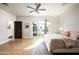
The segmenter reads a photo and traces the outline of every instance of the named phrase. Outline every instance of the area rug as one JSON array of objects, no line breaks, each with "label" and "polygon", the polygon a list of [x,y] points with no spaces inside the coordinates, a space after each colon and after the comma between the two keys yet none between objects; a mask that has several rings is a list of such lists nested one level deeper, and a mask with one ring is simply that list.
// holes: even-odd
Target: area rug
[{"label": "area rug", "polygon": [[34,48],[33,47],[33,51],[32,54],[35,55],[50,55],[50,53],[49,53],[47,48],[45,42],[42,42]]}]

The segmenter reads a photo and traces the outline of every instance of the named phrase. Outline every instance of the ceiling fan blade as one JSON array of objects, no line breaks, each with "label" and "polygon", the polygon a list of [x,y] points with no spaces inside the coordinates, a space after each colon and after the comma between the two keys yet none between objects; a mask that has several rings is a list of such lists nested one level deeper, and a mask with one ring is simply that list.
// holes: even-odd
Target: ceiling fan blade
[{"label": "ceiling fan blade", "polygon": [[28,13],[30,13],[34,12],[34,10],[33,10]]},{"label": "ceiling fan blade", "polygon": [[35,3],[36,6],[39,4]]},{"label": "ceiling fan blade", "polygon": [[28,8],[35,9],[33,7],[27,6]]},{"label": "ceiling fan blade", "polygon": [[62,5],[67,5],[69,3],[62,3]]},{"label": "ceiling fan blade", "polygon": [[46,11],[46,9],[37,9],[41,11]]},{"label": "ceiling fan blade", "polygon": [[36,12],[38,10],[41,5],[39,2],[36,7]]},{"label": "ceiling fan blade", "polygon": [[6,3],[1,3],[3,4],[7,6],[9,5]]}]

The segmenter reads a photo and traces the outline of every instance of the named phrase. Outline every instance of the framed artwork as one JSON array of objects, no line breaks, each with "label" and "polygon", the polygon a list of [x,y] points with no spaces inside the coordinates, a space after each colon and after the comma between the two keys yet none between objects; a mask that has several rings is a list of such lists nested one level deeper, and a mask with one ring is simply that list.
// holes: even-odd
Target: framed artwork
[{"label": "framed artwork", "polygon": [[24,24],[25,28],[29,28],[29,23],[26,23]]}]

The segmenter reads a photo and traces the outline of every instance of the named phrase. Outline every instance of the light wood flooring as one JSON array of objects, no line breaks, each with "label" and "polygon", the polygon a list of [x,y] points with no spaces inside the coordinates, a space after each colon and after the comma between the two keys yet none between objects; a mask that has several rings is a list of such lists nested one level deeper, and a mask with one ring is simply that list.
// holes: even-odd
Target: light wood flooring
[{"label": "light wood flooring", "polygon": [[31,45],[35,43],[35,40],[33,38],[29,38],[27,39],[14,39],[4,44],[0,45],[0,55],[31,55],[32,53],[32,49],[24,49]]}]

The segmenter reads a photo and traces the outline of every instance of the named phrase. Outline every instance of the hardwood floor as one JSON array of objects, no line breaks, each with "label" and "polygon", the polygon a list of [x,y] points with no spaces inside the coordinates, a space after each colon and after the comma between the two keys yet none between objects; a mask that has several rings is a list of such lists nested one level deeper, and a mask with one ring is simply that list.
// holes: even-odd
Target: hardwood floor
[{"label": "hardwood floor", "polygon": [[34,43],[35,41],[35,40],[31,38],[29,39],[15,39],[8,42],[4,44],[0,45],[0,55],[31,55],[32,53],[32,48],[30,49],[24,49],[26,48]]}]

